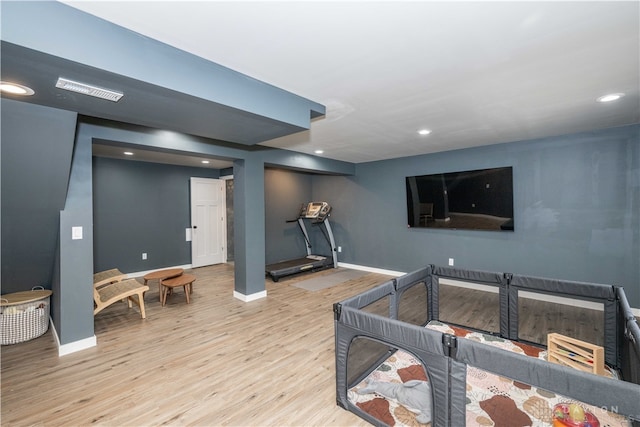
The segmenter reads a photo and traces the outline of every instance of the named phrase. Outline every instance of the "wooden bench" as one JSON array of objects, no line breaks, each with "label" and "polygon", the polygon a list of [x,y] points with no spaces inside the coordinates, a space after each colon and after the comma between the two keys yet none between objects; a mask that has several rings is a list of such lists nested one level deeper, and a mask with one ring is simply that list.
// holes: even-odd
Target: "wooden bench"
[{"label": "wooden bench", "polygon": [[94,316],[98,313],[115,302],[126,299],[130,309],[133,301],[140,309],[141,318],[146,318],[144,299],[144,293],[149,290],[149,287],[140,283],[134,279],[127,279],[127,275],[122,273],[117,269],[114,269],[94,274],[94,282],[93,286],[94,300]]}]

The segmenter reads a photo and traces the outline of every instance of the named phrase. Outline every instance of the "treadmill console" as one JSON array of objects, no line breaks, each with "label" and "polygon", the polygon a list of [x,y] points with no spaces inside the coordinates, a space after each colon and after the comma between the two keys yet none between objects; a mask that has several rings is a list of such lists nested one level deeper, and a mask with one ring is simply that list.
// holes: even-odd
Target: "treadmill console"
[{"label": "treadmill console", "polygon": [[300,217],[310,219],[314,219],[318,221],[323,221],[329,214],[331,210],[330,205],[326,202],[310,202],[306,205],[303,205],[301,211]]}]

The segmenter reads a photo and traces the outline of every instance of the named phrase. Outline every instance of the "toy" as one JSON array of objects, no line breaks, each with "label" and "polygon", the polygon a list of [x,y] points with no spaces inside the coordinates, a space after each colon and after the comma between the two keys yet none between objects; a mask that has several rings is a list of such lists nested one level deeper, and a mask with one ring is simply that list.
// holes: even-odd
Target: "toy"
[{"label": "toy", "polygon": [[565,403],[555,404],[553,411],[553,427],[599,427],[600,425],[599,420],[590,412],[585,410],[581,405],[574,403],[569,404]]},{"label": "toy", "polygon": [[604,348],[600,346],[595,345],[556,333],[551,333],[547,335],[548,360],[552,362],[599,375],[605,375],[604,358]]},{"label": "toy", "polygon": [[429,423],[431,420],[431,403],[432,399],[430,386],[428,382],[419,380],[411,380],[404,383],[393,383],[368,380],[365,387],[358,390],[359,394],[377,393],[387,398],[391,398],[396,400],[410,411],[417,414],[416,420],[420,423]]}]

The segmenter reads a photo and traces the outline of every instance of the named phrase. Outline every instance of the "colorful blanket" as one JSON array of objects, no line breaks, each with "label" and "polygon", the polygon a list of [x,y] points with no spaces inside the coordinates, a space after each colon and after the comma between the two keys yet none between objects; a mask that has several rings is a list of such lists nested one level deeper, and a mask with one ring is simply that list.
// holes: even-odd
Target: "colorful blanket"
[{"label": "colorful blanket", "polygon": [[[584,409],[597,417],[601,427],[625,427],[630,425],[626,417],[532,386],[515,381],[468,365],[467,370],[467,383],[466,426],[516,427],[521,426],[552,426],[553,407],[560,403],[577,403]],[[358,394],[357,390],[364,386],[365,381],[369,379],[391,382],[404,382],[415,379],[428,380],[422,365],[409,353],[399,350],[386,360],[363,381],[348,391],[350,401],[366,412],[390,426],[430,426],[417,423],[415,413],[392,400],[373,394]],[[426,326],[432,329],[462,337],[530,356],[545,359],[546,351],[537,347],[512,341],[497,337],[447,325],[440,322],[432,321]],[[615,376],[615,371],[610,371],[610,375]]]}]

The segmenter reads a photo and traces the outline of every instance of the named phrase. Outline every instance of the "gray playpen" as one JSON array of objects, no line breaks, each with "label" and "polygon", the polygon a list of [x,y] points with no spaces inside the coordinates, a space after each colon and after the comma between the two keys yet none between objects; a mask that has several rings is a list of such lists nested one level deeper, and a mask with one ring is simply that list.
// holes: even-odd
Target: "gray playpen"
[{"label": "gray playpen", "polygon": [[[551,425],[555,408],[576,404],[601,421],[599,425],[640,425],[640,329],[621,287],[523,276],[516,274],[474,271],[430,265],[389,281],[334,305],[335,331],[337,404],[375,425],[413,425],[430,422],[435,426],[494,425]],[[602,305],[604,334],[603,343],[605,360],[611,375],[601,376],[546,361],[545,356],[535,357],[537,352],[546,353],[545,347],[519,338],[519,313],[523,296],[530,298],[530,294],[543,294],[598,303]],[[499,331],[482,331],[439,321],[439,297],[442,279],[483,285],[495,289],[499,314]],[[403,404],[401,395],[390,394],[381,388],[415,383],[416,378],[429,384],[428,393],[423,395],[422,402]],[[422,405],[422,419],[415,417]]]}]

